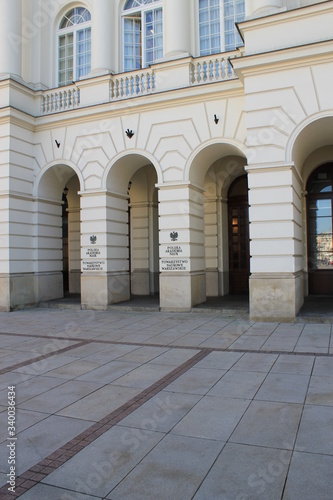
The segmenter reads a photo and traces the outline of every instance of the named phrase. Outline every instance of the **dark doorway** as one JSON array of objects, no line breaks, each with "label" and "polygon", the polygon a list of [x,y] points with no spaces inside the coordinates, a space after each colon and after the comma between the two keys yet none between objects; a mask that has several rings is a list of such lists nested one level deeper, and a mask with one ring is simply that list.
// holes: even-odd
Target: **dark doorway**
[{"label": "dark doorway", "polygon": [[308,238],[308,261],[309,283],[309,294],[314,295],[333,295],[333,247],[332,230],[333,198],[333,163],[328,163],[316,169],[309,178],[307,185],[307,216]]},{"label": "dark doorway", "polygon": [[229,255],[229,293],[237,295],[249,293],[250,258],[249,251],[249,238],[248,191],[247,174],[238,178],[231,184],[228,194]]}]

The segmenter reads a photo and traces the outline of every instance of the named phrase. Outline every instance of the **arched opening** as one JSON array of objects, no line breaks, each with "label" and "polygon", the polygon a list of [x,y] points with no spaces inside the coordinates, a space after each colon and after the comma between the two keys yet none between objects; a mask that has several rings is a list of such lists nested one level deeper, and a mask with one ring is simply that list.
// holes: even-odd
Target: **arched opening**
[{"label": "arched opening", "polygon": [[[237,196],[233,196],[237,191],[237,180],[241,178],[247,179],[244,168],[246,164],[246,159],[242,151],[234,144],[222,143],[214,143],[201,150],[192,161],[189,173],[190,179],[197,185],[202,185],[204,190],[204,244],[207,303],[218,305],[223,303],[220,298],[233,294],[248,295],[248,279],[249,273],[247,269],[247,286],[236,290],[236,282],[235,273],[230,271],[236,269],[236,262],[232,264],[230,252],[231,236],[232,232],[229,228],[231,218],[229,207],[229,189],[231,189],[231,206],[237,211]],[[243,204],[239,214],[240,218],[248,206],[247,183],[241,198]],[[244,300],[240,297],[235,300],[236,308]],[[243,217],[241,221],[242,235],[245,227]],[[248,242],[248,214],[247,216],[246,237]],[[234,189],[231,187],[234,181],[236,183]],[[247,307],[247,297],[246,302],[245,307]]]},{"label": "arched opening", "polygon": [[105,182],[108,194],[107,199],[107,249],[108,269],[110,277],[108,303],[113,303],[134,300],[139,297],[141,302],[145,296],[145,303],[151,302],[154,295],[158,301],[159,286],[159,242],[158,219],[158,198],[156,186],[159,179],[156,166],[145,156],[135,152],[121,156],[106,173]]},{"label": "arched opening", "polygon": [[307,182],[307,229],[308,257],[309,295],[333,295],[333,206],[333,161],[320,166],[311,174]]},{"label": "arched opening", "polygon": [[310,296],[305,302],[305,307],[314,314],[319,306],[315,295],[331,295],[330,284],[332,277],[329,267],[325,262],[323,248],[328,248],[323,241],[327,238],[324,222],[329,220],[329,209],[324,209],[324,206],[329,206],[329,196],[327,192],[320,193],[320,181],[323,180],[322,189],[329,189],[323,185],[329,181],[330,171],[332,171],[333,157],[333,138],[332,133],[333,117],[326,114],[323,116],[309,117],[305,123],[296,130],[290,139],[288,147],[286,161],[293,161],[301,179],[303,192],[301,207],[302,211],[295,219],[302,230],[301,238],[303,248],[302,255],[297,262],[304,275],[304,286],[300,291],[305,297]]},{"label": "arched opening", "polygon": [[243,175],[232,182],[228,192],[228,227],[229,249],[229,291],[230,295],[245,295],[249,293],[250,258],[249,251],[249,239],[248,186],[247,175]]},{"label": "arched opening", "polygon": [[36,265],[37,293],[37,301],[42,302],[62,298],[69,295],[80,295],[81,287],[81,254],[80,221],[80,198],[78,194],[80,187],[79,179],[71,167],[63,165],[58,165],[49,168],[42,176],[37,187],[37,197],[36,201],[37,211]]},{"label": "arched opening", "polygon": [[159,256],[158,247],[159,243],[158,238],[158,209],[157,190],[155,186],[157,179],[156,173],[152,165],[148,165],[138,170],[131,178],[129,182],[129,258],[130,290],[131,296],[140,296],[157,295],[159,291]]}]

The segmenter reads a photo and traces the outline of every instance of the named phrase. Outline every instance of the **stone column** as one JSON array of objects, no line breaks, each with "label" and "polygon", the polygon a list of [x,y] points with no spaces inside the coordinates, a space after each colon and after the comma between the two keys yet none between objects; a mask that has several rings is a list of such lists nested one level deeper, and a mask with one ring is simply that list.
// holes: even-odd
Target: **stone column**
[{"label": "stone column", "polygon": [[1,0],[0,33],[0,74],[11,74],[21,77],[22,53],[22,45],[23,41],[22,34],[22,0]]},{"label": "stone column", "polygon": [[255,17],[258,15],[271,13],[276,10],[281,9],[283,5],[283,0],[245,0],[245,11],[246,17]]},{"label": "stone column", "polygon": [[92,51],[91,72],[92,76],[102,75],[114,72],[114,66],[115,62],[114,57],[114,47],[118,45],[117,40],[117,36],[115,24],[116,13],[115,12],[115,2],[108,0],[100,0],[93,2],[92,17]]},{"label": "stone column", "polygon": [[204,238],[204,196],[202,190],[187,183],[180,183],[172,185],[159,185],[160,247],[160,304],[161,310],[183,311],[189,311],[192,307],[205,301],[206,295],[205,259]]},{"label": "stone column", "polygon": [[165,59],[174,59],[188,56],[190,53],[190,8],[190,4],[189,0],[166,0],[164,3],[164,27],[165,25],[164,34],[165,38],[164,42],[165,50]]},{"label": "stone column", "polygon": [[82,193],[81,210],[82,215],[81,230],[82,234],[81,241],[81,301],[82,307],[101,309],[106,309],[108,304],[130,300],[128,240],[128,197],[120,195],[102,192]]},{"label": "stone column", "polygon": [[251,271],[250,282],[250,316],[252,320],[289,321],[294,320],[303,303],[304,297],[304,282],[302,260],[302,216],[301,181],[293,165],[285,165],[284,167],[266,168],[247,167],[249,184],[249,202]]}]

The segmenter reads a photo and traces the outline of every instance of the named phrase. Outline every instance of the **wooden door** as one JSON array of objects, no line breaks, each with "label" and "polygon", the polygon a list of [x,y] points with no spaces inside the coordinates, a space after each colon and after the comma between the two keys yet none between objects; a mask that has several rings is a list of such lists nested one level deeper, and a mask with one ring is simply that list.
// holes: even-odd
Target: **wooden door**
[{"label": "wooden door", "polygon": [[229,294],[249,294],[250,257],[249,252],[249,227],[248,204],[248,197],[247,176],[243,176],[235,180],[229,190],[228,210],[229,230]]}]

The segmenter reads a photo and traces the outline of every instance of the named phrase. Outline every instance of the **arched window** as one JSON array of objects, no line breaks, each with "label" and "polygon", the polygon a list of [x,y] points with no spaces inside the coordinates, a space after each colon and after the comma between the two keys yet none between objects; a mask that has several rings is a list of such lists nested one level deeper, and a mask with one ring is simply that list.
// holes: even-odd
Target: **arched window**
[{"label": "arched window", "polygon": [[59,26],[58,35],[58,82],[59,86],[67,85],[89,74],[91,70],[91,17],[90,13],[86,8],[80,7],[76,7],[67,12],[62,19]]},{"label": "arched window", "polygon": [[199,0],[199,28],[200,50],[200,55],[204,56],[221,52],[233,50],[243,43],[235,26],[235,23],[244,20],[245,14],[245,0]]},{"label": "arched window", "polygon": [[160,0],[128,0],[124,6],[123,19],[123,42],[124,64],[124,71],[129,71],[149,66],[159,60],[163,57],[163,11],[162,6],[163,2]]}]

